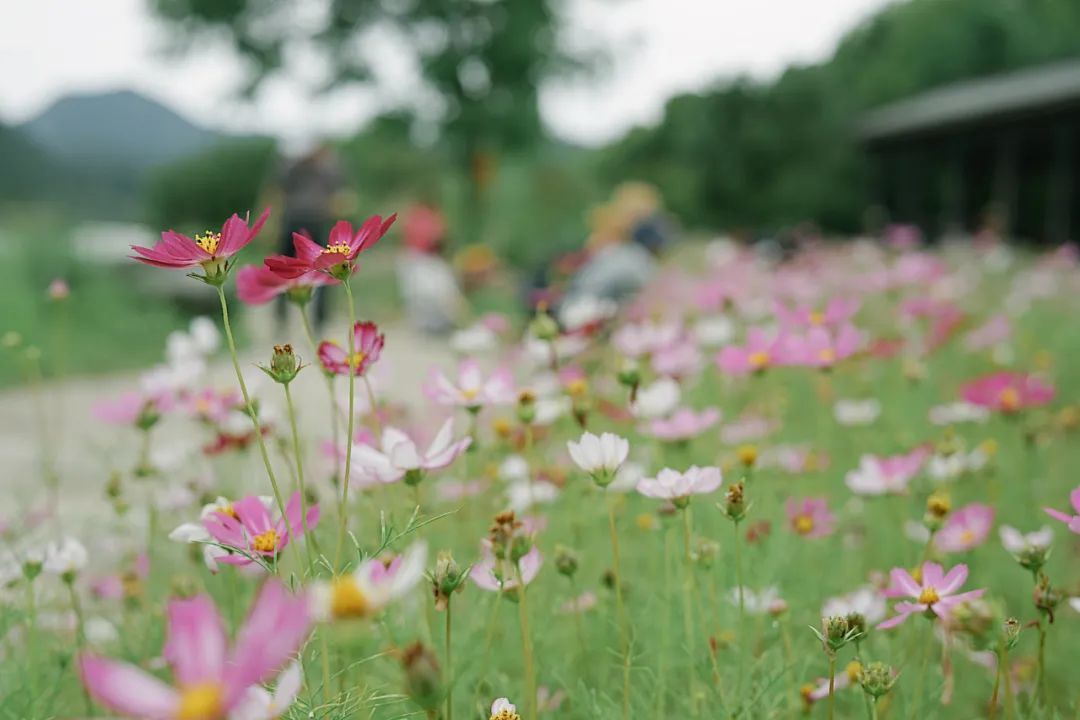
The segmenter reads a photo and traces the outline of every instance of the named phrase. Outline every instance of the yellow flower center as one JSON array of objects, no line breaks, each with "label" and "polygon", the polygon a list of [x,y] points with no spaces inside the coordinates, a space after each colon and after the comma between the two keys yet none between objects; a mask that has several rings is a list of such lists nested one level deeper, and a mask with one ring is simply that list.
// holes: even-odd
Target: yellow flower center
[{"label": "yellow flower center", "polygon": [[218,683],[209,682],[193,685],[181,690],[178,708],[175,716],[176,720],[218,720],[224,716],[224,693],[222,688]]},{"label": "yellow flower center", "polygon": [[963,544],[970,544],[976,541],[977,536],[973,531],[969,529],[964,529],[960,535],[960,539]]},{"label": "yellow flower center", "polygon": [[238,514],[235,509],[233,504],[231,503],[224,505],[218,506],[216,511],[222,514],[227,515],[237,520],[239,519]]},{"label": "yellow flower center", "polygon": [[255,551],[262,552],[272,552],[276,550],[278,545],[278,537],[277,533],[273,528],[263,533],[255,536],[252,540],[252,547]]},{"label": "yellow flower center", "polygon": [[479,394],[479,390],[474,388],[468,388],[466,389],[462,389],[461,393],[465,400],[470,401],[474,400]]},{"label": "yellow flower center", "polygon": [[813,531],[815,526],[813,518],[808,515],[799,515],[794,518],[793,525],[794,530],[799,534],[805,535]]},{"label": "yellow flower center", "polygon": [[490,720],[520,720],[520,715],[517,713],[507,709],[502,709],[498,713],[491,715]]},{"label": "yellow flower center", "polygon": [[935,588],[928,586],[923,588],[921,594],[919,595],[918,602],[929,606],[938,602],[940,598]]},{"label": "yellow flower center", "polygon": [[340,618],[359,618],[366,617],[371,611],[370,603],[356,583],[352,578],[335,578],[331,583],[330,601],[332,617]]},{"label": "yellow flower center", "polygon": [[858,678],[862,668],[861,663],[857,661],[852,661],[846,666],[845,671],[849,679],[853,683],[858,682]]},{"label": "yellow flower center", "polygon": [[357,351],[347,356],[347,364],[354,370],[358,370],[366,358],[366,354],[362,351]]},{"label": "yellow flower center", "polygon": [[1018,410],[1020,406],[1020,393],[1013,387],[1005,387],[999,394],[998,400],[1002,411],[1011,412]]},{"label": "yellow flower center", "polygon": [[756,464],[758,456],[758,451],[756,446],[752,445],[745,445],[738,447],[736,452],[739,460],[744,466],[750,467]]},{"label": "yellow flower center", "polygon": [[210,231],[205,233],[195,235],[194,239],[197,245],[206,252],[211,255],[215,254],[219,246],[222,234]]},{"label": "yellow flower center", "polygon": [[818,357],[821,362],[826,363],[834,363],[837,359],[835,350],[832,348],[823,348],[818,351]]},{"label": "yellow flower center", "polygon": [[573,398],[580,398],[587,394],[588,388],[588,382],[583,378],[577,378],[569,382],[566,387],[566,391],[569,396]]},{"label": "yellow flower center", "polygon": [[767,367],[771,361],[771,357],[769,353],[765,351],[756,351],[758,352],[751,353],[748,358],[748,363],[751,368],[757,370]]},{"label": "yellow flower center", "polygon": [[348,244],[344,243],[339,243],[335,244],[332,244],[323,249],[322,254],[335,254],[348,255],[351,250]]},{"label": "yellow flower center", "polygon": [[819,311],[812,311],[809,316],[809,320],[810,324],[816,326],[820,326],[824,324],[825,320],[825,316],[823,312]]}]

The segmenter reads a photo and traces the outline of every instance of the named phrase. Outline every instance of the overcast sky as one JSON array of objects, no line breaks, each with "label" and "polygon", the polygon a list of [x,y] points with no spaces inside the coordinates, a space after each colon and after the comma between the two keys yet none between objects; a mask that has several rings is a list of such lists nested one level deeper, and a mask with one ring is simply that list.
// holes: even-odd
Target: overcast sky
[{"label": "overcast sky", "polygon": [[[392,91],[344,91],[315,101],[303,90],[320,71],[316,60],[300,57],[293,76],[268,83],[251,105],[228,100],[242,77],[242,67],[224,48],[211,43],[181,59],[162,55],[164,32],[144,8],[145,0],[5,0],[0,11],[0,121],[16,123],[34,115],[64,94],[130,87],[165,103],[200,124],[223,129],[268,132],[292,140],[318,133],[345,133],[416,88],[414,68],[399,60],[401,53],[381,52],[378,76]],[[542,90],[542,113],[551,130],[563,138],[592,144],[609,140],[633,125],[657,121],[665,99],[679,92],[701,88],[721,78],[744,74],[770,78],[789,64],[816,61],[827,57],[841,35],[889,0],[571,0],[572,42],[584,37],[615,49],[612,71],[587,81],[561,81]]]}]

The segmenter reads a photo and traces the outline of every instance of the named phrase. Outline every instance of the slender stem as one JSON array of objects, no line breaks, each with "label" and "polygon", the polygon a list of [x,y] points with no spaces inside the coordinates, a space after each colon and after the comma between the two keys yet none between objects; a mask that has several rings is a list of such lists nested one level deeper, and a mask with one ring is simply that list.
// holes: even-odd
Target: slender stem
[{"label": "slender stem", "polygon": [[578,637],[580,657],[580,668],[584,676],[587,677],[589,670],[587,660],[588,655],[585,632],[582,618],[582,614],[576,606],[578,599],[580,595],[575,577],[570,574],[569,579],[572,596],[572,601],[575,605],[573,609],[573,613],[575,624],[575,631]]},{"label": "slender stem", "polygon": [[834,716],[835,692],[835,667],[836,663],[835,654],[829,653],[829,675],[828,698],[828,708],[827,715],[829,720],[833,720]]},{"label": "slender stem", "polygon": [[[334,390],[333,376],[322,371],[322,375],[330,403],[332,430],[332,439],[337,443],[339,428],[339,421],[341,417],[341,412],[337,405]],[[312,349],[313,355],[317,355],[318,348],[306,309],[305,305],[297,305],[306,338]]]},{"label": "slender stem", "polygon": [[34,588],[34,580],[27,579],[27,624],[26,635],[27,641],[26,650],[28,663],[30,670],[28,683],[32,701],[39,697],[37,689],[37,678],[42,669],[36,665],[37,653],[39,646],[37,620],[37,606]]},{"label": "slender stem", "polygon": [[452,698],[454,679],[453,671],[452,648],[452,606],[451,597],[447,596],[447,603],[445,621],[445,653],[446,675],[447,679],[446,692],[445,720],[452,720],[453,712],[453,702]]},{"label": "slender stem", "polygon": [[[74,586],[74,578],[68,579],[65,575],[65,583],[67,586],[72,607],[76,620],[76,642],[79,655],[86,651],[85,620],[81,604]],[[88,716],[93,714],[93,704],[85,684],[81,684],[85,701]]]},{"label": "slender stem", "polygon": [[537,720],[537,688],[534,664],[534,654],[529,624],[526,586],[519,563],[515,563],[518,585],[517,589],[519,602],[519,619],[521,628],[524,671],[526,683],[526,720]]},{"label": "slender stem", "polygon": [[869,713],[869,720],[878,720],[877,703],[877,699],[871,698],[868,703]]},{"label": "slender stem", "polygon": [[317,631],[320,637],[321,649],[321,658],[323,685],[322,692],[324,703],[329,704],[331,697],[331,676],[330,669],[329,648],[327,640],[327,626],[323,626]]},{"label": "slender stem", "polygon": [[347,300],[349,324],[347,329],[349,354],[348,408],[346,438],[345,437],[346,456],[339,510],[339,529],[334,564],[335,572],[338,569],[342,553],[347,524],[348,497],[351,473],[353,440],[355,429],[355,390],[356,372],[352,367],[352,358],[356,352],[355,345],[355,309],[350,280],[346,279],[342,283],[345,289]]},{"label": "slender stem", "polygon": [[[245,405],[246,410],[253,424],[256,441],[268,477],[270,482],[279,511],[285,523],[287,532],[290,538],[295,537],[292,531],[284,502],[269,456],[263,434],[262,428],[245,382],[239,363],[235,340],[231,325],[225,293],[222,285],[218,285],[217,289],[221,308],[224,328],[231,359]],[[289,543],[294,546],[297,561],[300,561],[299,552],[294,543]]]},{"label": "slender stem", "polygon": [[734,534],[734,542],[733,542],[735,561],[736,584],[738,601],[739,619],[739,651],[737,683],[736,687],[741,703],[744,674],[745,653],[746,649],[745,592],[743,577],[741,551],[741,536],[738,522],[733,522]]},{"label": "slender stem", "polygon": [[698,705],[695,690],[696,678],[694,658],[694,641],[695,635],[694,606],[695,583],[692,550],[691,546],[692,530],[690,508],[682,509],[685,570],[684,605],[684,621],[686,636],[686,651],[689,662],[687,677],[691,714],[696,717],[698,713]]},{"label": "slender stem", "polygon": [[363,380],[370,409],[373,424],[377,436],[381,438],[383,429],[381,418],[379,414],[376,399],[373,388],[367,375],[363,375]]},{"label": "slender stem", "polygon": [[996,716],[999,699],[999,692],[1001,683],[1002,667],[1002,654],[999,650],[997,657],[997,664],[995,670],[995,676],[988,711],[988,720],[993,720]]},{"label": "slender stem", "polygon": [[1014,716],[1014,710],[1015,702],[1007,648],[1002,651],[999,663],[1003,677],[1005,688],[1005,715],[1007,720],[1011,720]]},{"label": "slender stem", "polygon": [[1035,693],[1035,703],[1036,707],[1042,706],[1045,702],[1046,698],[1046,692],[1045,651],[1047,635],[1046,622],[1044,618],[1040,618],[1038,625],[1039,639],[1037,662],[1037,681]]},{"label": "slender stem", "polygon": [[[310,567],[310,571],[313,577],[316,569],[314,557],[309,534],[310,530],[308,526],[307,515],[307,499],[303,461],[303,453],[299,434],[295,407],[293,402],[289,383],[283,383],[287,406],[287,410],[289,417],[297,475],[297,480],[301,509],[301,523]],[[297,538],[291,538],[295,542]]]},{"label": "slender stem", "polygon": [[624,720],[629,719],[630,695],[630,651],[629,628],[623,596],[618,538],[616,522],[615,509],[613,502],[609,501],[609,530],[612,547],[614,580],[617,614],[622,636],[624,653],[623,664],[623,693],[622,716]]}]

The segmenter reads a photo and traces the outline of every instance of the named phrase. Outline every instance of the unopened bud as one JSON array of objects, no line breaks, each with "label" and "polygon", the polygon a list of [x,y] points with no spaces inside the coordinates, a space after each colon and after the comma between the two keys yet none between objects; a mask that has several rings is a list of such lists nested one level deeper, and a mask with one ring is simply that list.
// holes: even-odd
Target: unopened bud
[{"label": "unopened bud", "polygon": [[259,366],[264,372],[276,382],[285,385],[289,384],[303,367],[299,358],[295,355],[291,344],[274,345],[270,366]]},{"label": "unopened bud", "polygon": [[1022,628],[1020,621],[1014,617],[1009,617],[1002,623],[1001,634],[1002,647],[1007,651],[1013,649],[1018,642]]},{"label": "unopened bud", "polygon": [[720,545],[715,541],[706,538],[702,538],[697,541],[695,548],[694,556],[700,565],[707,569],[712,567],[720,553]]},{"label": "unopened bud", "polygon": [[536,396],[531,390],[524,390],[519,393],[517,408],[518,418],[521,423],[525,425],[530,425],[534,422],[536,415]]},{"label": "unopened bud", "polygon": [[1047,615],[1051,624],[1054,620],[1054,612],[1063,598],[1062,592],[1051,585],[1049,577],[1044,573],[1040,573],[1038,581],[1033,591],[1033,601],[1036,608],[1043,614]]},{"label": "unopened bud", "polygon": [[876,699],[888,693],[896,683],[897,675],[891,666],[881,662],[872,662],[862,668],[858,676],[858,680],[865,693]]},{"label": "unopened bud", "polygon": [[61,301],[67,299],[70,293],[70,288],[66,281],[61,278],[56,278],[48,285],[48,296],[51,301]]},{"label": "unopened bud", "polygon": [[633,392],[637,389],[641,381],[641,370],[640,365],[635,359],[624,359],[621,363],[617,374],[617,378],[620,384],[628,388]]},{"label": "unopened bud", "polygon": [[529,325],[529,332],[538,339],[547,342],[553,342],[559,337],[560,331],[557,323],[546,310],[546,306],[542,306],[538,308],[537,313],[531,321]]},{"label": "unopened bud", "polygon": [[555,557],[554,561],[556,569],[559,573],[569,578],[574,577],[579,565],[579,560],[577,555],[572,549],[558,544],[555,549]]},{"label": "unopened bud", "polygon": [[725,502],[724,511],[727,516],[736,523],[741,521],[745,516],[747,509],[745,498],[743,481],[741,481],[729,486],[725,492]]},{"label": "unopened bud", "polygon": [[7,349],[14,349],[20,346],[23,341],[21,334],[15,331],[6,331],[0,340],[0,345]]},{"label": "unopened bud", "polygon": [[757,462],[759,454],[757,447],[751,444],[738,446],[736,452],[739,462],[745,467],[750,468],[754,467]]},{"label": "unopened bud", "polygon": [[949,495],[942,491],[937,491],[928,496],[926,507],[926,513],[924,517],[924,525],[933,532],[940,530],[951,509],[951,501]]},{"label": "unopened bud", "polygon": [[435,653],[418,642],[405,648],[402,652],[401,660],[405,675],[405,684],[406,694],[424,710],[433,711],[437,709],[442,701],[443,693],[441,671]]},{"label": "unopened bud", "polygon": [[450,598],[453,593],[462,591],[464,587],[464,582],[469,570],[460,568],[449,551],[441,551],[438,556],[434,572],[430,575],[435,601],[436,610],[445,610],[449,605]]}]

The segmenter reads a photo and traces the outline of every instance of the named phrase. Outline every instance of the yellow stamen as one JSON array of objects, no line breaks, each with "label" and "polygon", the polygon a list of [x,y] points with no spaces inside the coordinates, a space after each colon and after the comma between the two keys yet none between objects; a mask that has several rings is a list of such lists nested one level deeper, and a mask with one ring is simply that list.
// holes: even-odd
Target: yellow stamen
[{"label": "yellow stamen", "polygon": [[758,351],[750,354],[748,358],[748,363],[751,368],[755,370],[759,370],[768,366],[771,361],[771,357],[769,353],[765,351]]},{"label": "yellow stamen", "polygon": [[177,710],[175,716],[176,720],[218,720],[224,716],[224,693],[222,688],[218,683],[209,682],[198,684],[182,689]]},{"label": "yellow stamen", "polygon": [[820,326],[824,324],[825,320],[825,316],[823,312],[819,311],[812,311],[809,316],[809,320],[810,324],[816,326]]},{"label": "yellow stamen", "polygon": [[918,600],[919,604],[924,604],[929,606],[939,602],[940,598],[935,588],[928,586],[923,588]]},{"label": "yellow stamen", "polygon": [[336,254],[347,255],[352,251],[347,243],[338,243],[336,244],[332,244],[323,249],[322,254]]},{"label": "yellow stamen", "polygon": [[221,239],[221,234],[210,231],[203,234],[197,234],[194,239],[197,245],[207,253],[213,255],[217,252]]},{"label": "yellow stamen", "polygon": [[821,362],[829,364],[834,363],[837,358],[835,350],[832,348],[824,348],[818,351],[818,357]]},{"label": "yellow stamen", "polygon": [[960,539],[963,544],[970,544],[975,542],[977,536],[971,529],[966,529],[961,532]]},{"label": "yellow stamen", "polygon": [[586,395],[588,391],[588,382],[583,378],[576,378],[567,383],[566,391],[569,396],[573,398],[580,398]]},{"label": "yellow stamen", "polygon": [[361,351],[356,351],[347,357],[347,364],[354,370],[358,370],[366,358],[366,353]]},{"label": "yellow stamen", "polygon": [[812,517],[808,515],[797,515],[793,521],[793,529],[799,534],[805,535],[811,533],[814,529],[815,525]]},{"label": "yellow stamen", "polygon": [[1020,395],[1016,388],[1010,386],[1001,390],[999,394],[998,399],[1001,409],[1006,412],[1014,412],[1020,408]]},{"label": "yellow stamen", "polygon": [[520,715],[507,709],[502,709],[498,713],[491,715],[490,720],[520,720]]},{"label": "yellow stamen", "polygon": [[352,578],[346,577],[344,578],[336,578],[331,582],[330,593],[330,604],[332,616],[339,618],[359,618],[366,617],[371,611],[371,604]]},{"label": "yellow stamen", "polygon": [[857,661],[852,661],[846,666],[845,671],[849,679],[853,683],[857,683],[859,675],[862,669],[861,663]]},{"label": "yellow stamen", "polygon": [[277,533],[273,528],[263,533],[255,536],[252,540],[252,547],[255,551],[262,552],[272,552],[276,550],[278,546],[278,537]]},{"label": "yellow stamen", "polygon": [[479,390],[474,388],[469,388],[467,389],[462,389],[461,393],[465,400],[470,401],[474,400],[479,394]]},{"label": "yellow stamen", "polygon": [[233,504],[231,503],[222,506],[218,506],[217,511],[222,514],[230,516],[234,519],[239,520],[238,513],[237,513]]}]

